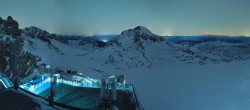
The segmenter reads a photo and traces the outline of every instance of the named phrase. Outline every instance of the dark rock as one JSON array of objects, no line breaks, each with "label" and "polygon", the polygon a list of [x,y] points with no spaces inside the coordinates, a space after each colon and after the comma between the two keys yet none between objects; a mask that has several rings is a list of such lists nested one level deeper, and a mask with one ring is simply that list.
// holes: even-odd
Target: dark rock
[{"label": "dark rock", "polygon": [[142,27],[140,26],[138,26],[133,29],[135,30],[141,30]]},{"label": "dark rock", "polygon": [[10,15],[9,17],[8,15],[7,20],[13,21],[13,19]]},{"label": "dark rock", "polygon": [[98,47],[104,47],[108,45],[108,43],[101,41],[97,41]]},{"label": "dark rock", "polygon": [[0,69],[1,71],[5,69],[5,68],[8,64],[8,62],[6,60],[5,55],[6,57],[8,47],[9,47],[7,43],[3,42],[0,42]]},{"label": "dark rock", "polygon": [[99,45],[97,41],[98,40],[96,40],[92,38],[84,37],[79,41],[79,45],[85,45],[90,44],[90,45],[98,47]]},{"label": "dark rock", "polygon": [[67,44],[68,42],[68,40],[62,37],[55,34],[51,34],[48,32],[37,27],[32,26],[28,28],[26,28],[22,30],[24,34],[33,38],[38,38],[43,41],[48,42],[49,46],[51,44],[50,39],[54,39],[62,43],[63,43]]},{"label": "dark rock", "polygon": [[13,20],[14,19],[10,16],[8,16],[7,20],[1,20],[0,18],[1,25],[2,23],[2,28],[0,28],[0,33],[1,33],[14,36],[20,36],[21,32],[19,29],[19,25],[17,21]]},{"label": "dark rock", "polygon": [[3,21],[3,20],[0,16],[0,25]]},{"label": "dark rock", "polygon": [[[24,78],[28,76],[33,72],[37,65],[38,60],[39,60],[37,56],[35,56],[30,53],[23,51],[24,39],[20,37],[15,38],[17,39],[13,39],[9,41],[0,42],[0,71],[6,75],[12,82],[14,82],[16,78],[16,70],[18,66],[20,68],[18,68],[20,75],[19,73],[20,78]],[[16,56],[17,55],[19,56]]]},{"label": "dark rock", "polygon": [[67,44],[68,44],[68,40],[66,39],[62,36],[57,35],[55,34],[51,34],[52,37],[56,40],[62,43]]},{"label": "dark rock", "polygon": [[48,43],[48,45],[51,45],[51,42],[48,38],[44,37],[39,37],[39,39],[43,41]]},{"label": "dark rock", "polygon": [[[150,30],[145,27],[141,26],[138,26],[133,29],[130,29],[122,32],[121,35],[124,36],[129,36],[127,37],[132,36],[134,37],[134,42],[142,41],[139,39],[149,40],[147,41],[155,42],[159,42],[157,43],[164,41],[165,39],[163,37],[153,34]],[[132,35],[135,34],[134,36]]]}]

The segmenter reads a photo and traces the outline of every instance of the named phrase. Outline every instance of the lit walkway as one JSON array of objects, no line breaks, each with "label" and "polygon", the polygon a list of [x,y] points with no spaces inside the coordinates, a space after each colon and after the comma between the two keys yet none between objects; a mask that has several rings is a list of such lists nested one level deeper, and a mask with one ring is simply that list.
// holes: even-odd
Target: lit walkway
[{"label": "lit walkway", "polygon": [[4,86],[6,89],[13,86],[12,82],[7,78],[4,74],[0,73],[0,81]]},{"label": "lit walkway", "polygon": [[[51,84],[51,82],[50,84],[51,78],[49,77],[43,77],[45,78],[38,77],[38,78],[31,81],[22,85],[20,85],[20,87],[31,92],[35,94],[39,94],[45,90],[49,88],[50,88]],[[74,81],[70,81],[62,79],[61,78],[57,79],[57,86],[60,83],[66,84],[72,86],[78,87],[91,88],[100,88],[101,85],[99,83],[95,83],[91,80],[95,80],[94,79],[87,77],[88,78],[83,78],[82,82],[80,83]],[[131,91],[133,91],[133,87],[130,85],[123,86],[117,85],[117,90],[125,90],[133,92]],[[98,82],[100,82],[99,80]]]}]

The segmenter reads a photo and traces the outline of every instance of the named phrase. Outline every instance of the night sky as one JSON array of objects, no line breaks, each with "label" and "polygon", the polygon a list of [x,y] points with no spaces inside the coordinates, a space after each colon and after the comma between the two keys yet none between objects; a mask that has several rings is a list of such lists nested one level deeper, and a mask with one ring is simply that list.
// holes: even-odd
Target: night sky
[{"label": "night sky", "polygon": [[10,15],[19,22],[21,28],[32,26],[36,26],[48,31],[48,32],[60,34],[67,34],[96,35],[120,34],[124,30],[132,28],[139,25],[147,27],[154,33],[161,35],[202,35],[206,34],[227,35],[241,35],[250,36],[250,0],[0,0],[0,16],[5,19]]}]

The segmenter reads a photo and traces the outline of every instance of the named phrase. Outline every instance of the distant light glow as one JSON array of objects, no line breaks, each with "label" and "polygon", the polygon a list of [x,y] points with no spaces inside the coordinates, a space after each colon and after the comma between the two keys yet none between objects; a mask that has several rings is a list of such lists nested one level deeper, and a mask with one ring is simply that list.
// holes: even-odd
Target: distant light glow
[{"label": "distant light glow", "polygon": [[107,42],[109,40],[104,39],[100,40],[103,42]]},{"label": "distant light glow", "polygon": [[169,32],[163,32],[159,35],[162,36],[171,36],[173,35]]}]

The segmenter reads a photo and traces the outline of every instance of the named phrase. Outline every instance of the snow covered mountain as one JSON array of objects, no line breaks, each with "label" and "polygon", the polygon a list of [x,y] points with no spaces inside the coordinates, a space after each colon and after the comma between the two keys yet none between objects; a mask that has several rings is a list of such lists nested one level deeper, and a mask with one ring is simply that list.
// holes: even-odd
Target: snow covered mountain
[{"label": "snow covered mountain", "polygon": [[[159,110],[163,109],[178,110],[182,109],[199,110],[207,109],[212,110],[220,110],[230,108],[228,105],[238,110],[245,110],[250,107],[248,103],[250,98],[247,94],[250,90],[249,71],[248,67],[250,55],[250,47],[249,38],[245,37],[237,38],[219,38],[215,36],[209,39],[205,36],[195,37],[172,37],[166,38],[154,34],[149,30],[143,26],[139,26],[133,29],[125,30],[114,40],[106,42],[98,42],[90,40],[68,40],[58,35],[49,33],[36,27],[31,27],[23,29],[19,29],[18,24],[12,17],[8,17],[7,21],[0,18],[0,71],[5,74],[14,82],[15,77],[16,65],[19,65],[20,76],[23,80],[28,78],[32,78],[34,74],[38,74],[40,64],[49,64],[55,67],[67,68],[80,71],[87,75],[95,78],[99,78],[108,74],[125,73],[128,81],[134,84],[138,90],[143,105],[147,109],[154,109]],[[234,95],[237,93],[246,94],[243,96]],[[227,92],[227,94],[221,94],[221,92]],[[153,103],[158,100],[160,103]]]},{"label": "snow covered mountain", "polygon": [[[33,66],[37,67],[40,63],[50,64],[56,66],[71,68],[82,71],[101,72],[108,73],[107,67],[116,68],[117,72],[131,68],[141,67],[150,68],[161,65],[179,62],[186,63],[195,63],[203,65],[208,63],[229,62],[236,60],[244,60],[250,58],[250,47],[249,43],[243,42],[225,42],[222,40],[209,40],[204,37],[197,41],[198,38],[193,37],[192,39],[178,37],[168,38],[166,39],[160,36],[154,34],[149,30],[143,26],[139,26],[133,29],[123,31],[117,39],[107,42],[98,41],[89,39],[73,40],[68,40],[61,36],[55,34],[51,34],[46,31],[33,26],[20,30],[18,28],[18,24],[11,16],[6,20],[1,19],[1,30],[2,46],[7,45],[13,45],[17,39],[20,39],[17,44],[19,44],[19,50],[32,57]],[[8,73],[9,66],[8,65],[9,55],[2,55],[2,72]],[[28,68],[27,66],[21,73],[31,73],[32,68],[27,72]],[[10,51],[6,47],[0,48],[4,51]],[[14,25],[9,25],[8,22],[13,22]],[[67,64],[63,63],[67,61]],[[11,73],[10,76],[14,76]]]},{"label": "snow covered mountain", "polygon": [[[24,40],[23,39],[19,37],[21,31],[20,31],[18,27],[18,23],[11,17],[9,16],[7,20],[2,20],[4,19],[0,18],[0,43],[0,68],[1,72],[6,74],[12,81],[17,77],[14,75],[15,71],[20,71],[22,74],[19,76],[22,77],[22,78],[27,76],[32,73],[33,73],[33,69],[36,68],[36,62],[40,60],[37,56],[35,56],[28,52],[24,51],[23,50]],[[16,70],[16,66],[14,65],[19,65],[19,70]],[[16,58],[17,60],[14,59]],[[18,56],[18,60],[17,58]]]},{"label": "snow covered mountain", "polygon": [[[28,76],[33,73],[36,68],[38,68],[38,61],[41,61],[41,58],[28,51],[27,52],[28,48],[33,48],[36,44],[29,40],[26,40],[24,36],[29,37],[35,39],[39,39],[41,43],[42,42],[46,44],[47,46],[55,51],[59,52],[60,50],[52,44],[51,44],[50,40],[53,39],[57,40],[59,42],[66,44],[67,42],[68,41],[54,34],[50,34],[47,32],[38,28],[34,27],[26,28],[22,30],[20,30],[18,26],[18,22],[13,19],[13,18],[9,16],[6,20],[2,20],[4,19],[0,18],[0,47],[1,45],[0,50],[1,51],[0,58],[1,66],[0,64],[0,69],[2,73],[4,73],[14,82],[16,75],[15,76],[16,70],[20,72],[20,78],[24,78]],[[19,67],[18,70],[17,70],[17,66]]]}]

